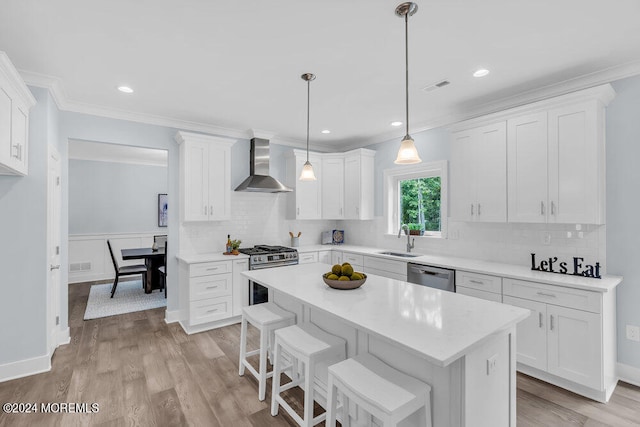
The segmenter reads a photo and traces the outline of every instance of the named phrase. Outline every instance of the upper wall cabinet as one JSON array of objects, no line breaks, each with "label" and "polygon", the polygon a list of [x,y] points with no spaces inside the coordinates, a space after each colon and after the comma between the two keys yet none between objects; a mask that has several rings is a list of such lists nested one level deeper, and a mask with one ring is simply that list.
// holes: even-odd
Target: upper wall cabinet
[{"label": "upper wall cabinet", "polygon": [[605,102],[599,98],[586,101],[564,105],[508,120],[508,178],[509,222],[580,223],[605,224]]},{"label": "upper wall cabinet", "polygon": [[506,125],[503,121],[497,123],[454,133],[451,144],[451,216],[455,219],[465,221],[505,222],[507,218]]},{"label": "upper wall cabinet", "polygon": [[231,164],[230,159],[231,147],[235,141],[224,138],[179,131],[175,139],[180,145],[180,164],[181,220],[186,222],[193,221],[213,221],[230,219],[231,215],[230,204],[230,194],[231,190],[230,175]]},{"label": "upper wall cabinet", "polygon": [[358,149],[342,153],[310,153],[309,159],[313,166],[317,181],[299,181],[299,176],[303,165],[306,160],[306,152],[302,150],[293,150],[287,157],[287,184],[295,190],[288,197],[287,217],[295,219],[372,219],[374,194],[373,183],[375,150]]},{"label": "upper wall cabinet", "polygon": [[364,220],[373,219],[374,213],[374,166],[375,150],[359,149],[345,153],[344,166],[344,219],[357,219]]},{"label": "upper wall cabinet", "polygon": [[[610,85],[603,85],[527,105],[458,124],[453,129],[451,165],[452,176],[451,209],[453,219],[468,221],[505,221],[517,223],[572,223],[605,224],[605,108],[615,95]],[[503,202],[506,190],[506,218]],[[506,123],[506,146],[504,136],[504,123]],[[506,157],[506,173],[503,165]]]},{"label": "upper wall cabinet", "polygon": [[0,174],[11,175],[28,175],[28,142],[29,110],[36,102],[33,96],[4,52],[0,52]]},{"label": "upper wall cabinet", "polygon": [[306,151],[298,150],[294,150],[286,156],[286,179],[287,185],[294,189],[293,193],[288,195],[287,206],[287,217],[293,219],[321,219],[322,215],[321,202],[321,179],[323,175],[321,159],[314,153],[310,153],[309,158],[314,170],[314,173],[317,179],[314,181],[300,181],[299,179],[303,166],[306,161],[307,157]]}]

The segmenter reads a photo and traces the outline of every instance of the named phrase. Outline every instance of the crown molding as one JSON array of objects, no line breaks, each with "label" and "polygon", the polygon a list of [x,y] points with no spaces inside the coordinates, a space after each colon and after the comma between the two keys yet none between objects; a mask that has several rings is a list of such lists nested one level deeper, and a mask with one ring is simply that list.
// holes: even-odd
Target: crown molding
[{"label": "crown molding", "polygon": [[[443,127],[489,114],[600,85],[640,74],[640,61],[633,61],[550,85],[526,91],[514,96],[502,98],[491,102],[485,102],[477,106],[465,107],[458,112],[420,122],[411,129],[411,133],[415,134],[436,128]],[[254,133],[251,129],[243,130],[177,119],[110,108],[90,104],[86,104],[70,100],[64,90],[61,80],[53,77],[27,71],[18,70],[26,84],[49,89],[56,104],[60,110],[173,128],[182,130],[199,132],[239,139],[250,139]],[[395,130],[366,138],[359,138],[321,145],[314,143],[309,146],[316,151],[327,152],[339,149],[343,151],[370,146],[376,144],[402,138],[404,131]],[[301,141],[275,136],[269,140],[275,144],[298,148],[307,146]]]}]

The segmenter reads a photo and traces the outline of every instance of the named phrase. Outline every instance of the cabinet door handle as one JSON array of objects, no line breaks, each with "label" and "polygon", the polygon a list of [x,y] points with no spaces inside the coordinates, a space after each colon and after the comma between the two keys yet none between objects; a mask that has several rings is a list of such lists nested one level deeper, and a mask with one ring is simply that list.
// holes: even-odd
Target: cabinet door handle
[{"label": "cabinet door handle", "polygon": [[473,217],[474,213],[474,205],[472,202],[471,206],[471,210],[470,212]]},{"label": "cabinet door handle", "polygon": [[207,207],[205,204],[204,209],[204,215],[207,215]]},{"label": "cabinet door handle", "polygon": [[551,215],[555,215],[555,204],[552,200],[550,206],[551,211]]},{"label": "cabinet door handle", "polygon": [[478,216],[481,215],[481,205],[482,204],[478,203],[477,212]]},{"label": "cabinet door handle", "polygon": [[218,288],[217,284],[216,286],[209,286],[205,288],[207,289],[214,289]]},{"label": "cabinet door handle", "polygon": [[542,328],[543,326],[543,316],[541,312],[539,312],[539,327]]},{"label": "cabinet door handle", "polygon": [[300,209],[298,206],[297,211],[297,215],[300,215]]},{"label": "cabinet door handle", "polygon": [[470,283],[472,283],[480,285],[484,285],[484,282],[476,280],[469,280]]},{"label": "cabinet door handle", "polygon": [[541,215],[544,215],[545,213],[545,208],[544,203],[545,202],[541,201]]},{"label": "cabinet door handle", "polygon": [[538,293],[536,294],[541,296],[555,298],[556,296],[556,295],[548,293],[540,292],[536,292]]},{"label": "cabinet door handle", "polygon": [[211,204],[210,209],[210,215],[213,215],[213,207]]},{"label": "cabinet door handle", "polygon": [[60,269],[60,265],[50,265],[50,271],[56,270]]},{"label": "cabinet door handle", "polygon": [[550,330],[553,331],[554,329],[554,316],[552,315],[550,315]]},{"label": "cabinet door handle", "polygon": [[356,215],[359,215],[359,207],[356,206],[355,211],[356,209]]},{"label": "cabinet door handle", "polygon": [[218,309],[210,309],[212,310],[208,310],[207,313],[213,313],[218,311]]},{"label": "cabinet door handle", "polygon": [[205,270],[210,271],[214,271],[218,269],[218,267],[210,267],[212,268],[208,268]]},{"label": "cabinet door handle", "polygon": [[15,154],[11,156],[14,157],[17,159],[19,159],[20,144],[15,144],[11,146],[14,148],[15,148]]},{"label": "cabinet door handle", "polygon": [[339,210],[339,215],[342,216],[343,214],[343,210],[342,206]]}]

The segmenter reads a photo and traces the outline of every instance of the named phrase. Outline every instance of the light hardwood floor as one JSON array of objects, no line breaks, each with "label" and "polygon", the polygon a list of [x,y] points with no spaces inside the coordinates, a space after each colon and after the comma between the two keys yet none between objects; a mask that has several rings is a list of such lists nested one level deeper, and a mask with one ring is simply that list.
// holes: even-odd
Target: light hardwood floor
[{"label": "light hardwood floor", "polygon": [[[84,321],[83,316],[91,283],[69,285],[69,323],[71,330],[71,343],[56,349],[51,372],[0,383],[0,402],[56,402],[99,403],[100,411],[93,414],[0,414],[0,426],[65,426],[80,425],[103,426],[177,426],[181,425],[204,426],[295,426],[293,420],[281,410],[277,417],[271,417],[269,410],[270,391],[264,403],[257,400],[257,381],[248,373],[243,377],[238,377],[239,324],[189,336],[176,323],[168,325],[164,322],[164,308],[94,320]],[[640,426],[640,388],[620,382],[609,404],[601,404],[520,374],[518,380],[518,426]],[[293,390],[287,399],[300,409],[301,392]],[[250,335],[251,345],[258,346],[256,333]]]}]

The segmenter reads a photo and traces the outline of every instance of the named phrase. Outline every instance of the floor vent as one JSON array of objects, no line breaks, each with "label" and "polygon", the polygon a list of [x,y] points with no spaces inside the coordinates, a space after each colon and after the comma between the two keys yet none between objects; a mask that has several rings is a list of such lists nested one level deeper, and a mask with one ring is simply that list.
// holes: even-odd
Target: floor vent
[{"label": "floor vent", "polygon": [[428,85],[422,89],[422,90],[426,92],[430,92],[443,87],[449,85],[451,82],[445,79],[432,84]]},{"label": "floor vent", "polygon": [[92,269],[91,262],[83,262],[79,263],[71,263],[69,266],[69,271],[72,272],[89,271]]}]

